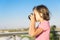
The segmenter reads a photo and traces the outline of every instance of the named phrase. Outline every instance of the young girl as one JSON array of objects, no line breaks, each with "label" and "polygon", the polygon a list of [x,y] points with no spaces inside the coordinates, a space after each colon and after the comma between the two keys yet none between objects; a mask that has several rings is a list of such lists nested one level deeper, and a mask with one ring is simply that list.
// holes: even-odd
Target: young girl
[{"label": "young girl", "polygon": [[[49,40],[50,28],[49,19],[50,21],[49,12],[48,8],[44,5],[39,5],[33,8],[33,15],[30,16],[30,20],[31,18],[30,22],[29,33],[30,36],[35,37],[35,40]],[[35,26],[36,21],[37,22],[40,22],[37,29]]]}]

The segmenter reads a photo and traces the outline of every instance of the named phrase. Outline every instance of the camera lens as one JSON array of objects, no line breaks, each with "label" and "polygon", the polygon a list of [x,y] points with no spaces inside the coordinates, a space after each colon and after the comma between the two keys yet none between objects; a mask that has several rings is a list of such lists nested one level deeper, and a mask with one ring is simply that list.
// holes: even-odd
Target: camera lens
[{"label": "camera lens", "polygon": [[30,16],[34,14],[32,13],[30,13],[32,14],[27,17],[31,20]]},{"label": "camera lens", "polygon": [[28,17],[31,21],[30,16],[30,15]]},{"label": "camera lens", "polygon": [[33,13],[30,14],[33,15]]}]

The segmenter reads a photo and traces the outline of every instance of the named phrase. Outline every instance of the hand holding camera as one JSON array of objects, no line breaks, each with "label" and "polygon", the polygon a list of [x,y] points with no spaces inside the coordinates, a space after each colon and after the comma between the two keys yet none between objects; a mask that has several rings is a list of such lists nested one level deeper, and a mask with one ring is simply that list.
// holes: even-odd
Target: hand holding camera
[{"label": "hand holding camera", "polygon": [[32,13],[28,16],[29,20],[36,21],[35,15]]}]

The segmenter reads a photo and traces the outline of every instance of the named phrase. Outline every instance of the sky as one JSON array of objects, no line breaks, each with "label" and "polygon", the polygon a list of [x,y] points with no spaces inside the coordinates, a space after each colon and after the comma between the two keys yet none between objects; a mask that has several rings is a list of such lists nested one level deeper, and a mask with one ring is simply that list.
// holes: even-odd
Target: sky
[{"label": "sky", "polygon": [[49,10],[51,14],[50,15],[50,19],[51,17],[50,21],[50,25],[57,25],[55,26],[60,27],[60,13],[59,15],[60,11],[60,0],[0,0],[0,29],[4,29],[17,28],[28,28],[29,26],[29,22],[28,15],[32,12],[34,12],[32,10],[34,6],[41,5],[42,4],[48,7]]}]

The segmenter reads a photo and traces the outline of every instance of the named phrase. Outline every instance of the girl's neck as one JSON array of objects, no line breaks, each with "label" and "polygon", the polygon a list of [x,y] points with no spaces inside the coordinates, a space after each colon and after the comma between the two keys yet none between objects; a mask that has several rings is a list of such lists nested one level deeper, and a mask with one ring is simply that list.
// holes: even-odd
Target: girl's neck
[{"label": "girl's neck", "polygon": [[41,19],[40,22],[41,23],[45,21],[44,19]]}]

